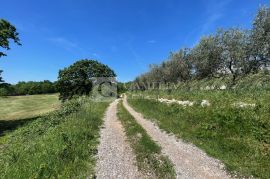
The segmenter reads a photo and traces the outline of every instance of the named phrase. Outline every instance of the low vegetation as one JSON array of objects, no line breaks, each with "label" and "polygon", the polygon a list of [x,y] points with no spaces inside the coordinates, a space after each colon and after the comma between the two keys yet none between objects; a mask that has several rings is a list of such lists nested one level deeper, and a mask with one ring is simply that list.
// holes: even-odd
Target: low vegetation
[{"label": "low vegetation", "polygon": [[172,164],[169,159],[161,154],[161,147],[154,142],[146,132],[135,120],[128,112],[124,107],[121,101],[118,105],[118,117],[125,129],[126,134],[129,142],[136,156],[136,159],[139,170],[140,170],[145,174],[155,178],[175,178],[175,172]]},{"label": "low vegetation", "polygon": [[18,129],[6,135],[4,140],[1,140],[0,149],[0,178],[79,178],[94,177],[95,155],[98,152],[96,148],[98,143],[99,129],[102,123],[103,114],[108,104],[103,102],[92,102],[86,99],[80,99],[68,101],[63,105],[61,109],[51,113],[47,116],[41,117]]},{"label": "low vegetation", "polygon": [[[160,91],[156,90],[141,92],[142,95],[157,98],[157,96],[169,99],[184,100],[188,100],[195,101],[194,105],[185,107],[177,104],[168,105],[155,100],[144,99],[140,97],[134,98],[129,97],[129,103],[138,111],[142,113],[149,119],[154,119],[159,126],[166,131],[195,144],[206,151],[210,155],[222,160],[230,171],[236,171],[245,176],[253,176],[261,178],[270,178],[269,166],[270,152],[270,124],[269,120],[270,112],[270,95],[268,90],[253,90],[255,91],[235,90],[220,90],[202,91],[198,90],[190,91],[179,90],[171,91]],[[255,107],[247,107],[241,108],[231,105],[237,102],[255,103]],[[201,105],[201,100],[208,100],[211,105],[203,107]]]},{"label": "low vegetation", "polygon": [[36,95],[20,96],[16,96],[0,97],[0,121],[3,120],[8,120],[23,119],[36,117],[43,114],[50,112],[56,109],[60,106],[60,103],[58,99],[58,94],[52,94],[50,95]]}]

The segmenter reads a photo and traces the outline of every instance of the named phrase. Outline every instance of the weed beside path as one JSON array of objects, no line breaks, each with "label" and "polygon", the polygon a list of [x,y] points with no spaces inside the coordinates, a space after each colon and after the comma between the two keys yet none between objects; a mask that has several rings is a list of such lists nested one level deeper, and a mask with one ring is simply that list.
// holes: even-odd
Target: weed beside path
[{"label": "weed beside path", "polygon": [[122,123],[125,129],[126,134],[129,142],[136,156],[136,162],[138,166],[139,170],[150,177],[159,178],[175,178],[176,176],[174,168],[172,164],[169,159],[161,154],[161,147],[155,143],[142,127],[136,122],[134,118],[130,115],[121,102],[118,105],[118,118]]}]

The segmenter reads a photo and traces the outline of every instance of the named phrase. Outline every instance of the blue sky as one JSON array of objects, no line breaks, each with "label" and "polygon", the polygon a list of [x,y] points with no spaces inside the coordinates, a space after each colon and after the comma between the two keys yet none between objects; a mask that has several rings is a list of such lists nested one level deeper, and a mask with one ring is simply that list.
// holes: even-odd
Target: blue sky
[{"label": "blue sky", "polygon": [[133,80],[138,75],[148,70],[149,64],[158,63],[167,58],[170,51],[176,51],[183,47],[191,47],[195,45],[202,35],[206,35],[214,32],[217,28],[222,27],[226,28],[231,27],[250,28],[254,17],[259,6],[264,4],[269,5],[269,0],[173,0],[23,0],[9,0],[1,2],[0,18],[4,18],[16,26],[20,35],[22,46],[17,46],[11,45],[12,49],[7,52],[8,56],[0,59],[0,69],[4,70],[3,76],[5,81],[11,83],[15,83],[19,81],[38,81],[48,79],[54,81],[57,79],[59,69],[66,67],[80,59],[96,59],[114,69],[118,76],[118,80],[123,81]]}]

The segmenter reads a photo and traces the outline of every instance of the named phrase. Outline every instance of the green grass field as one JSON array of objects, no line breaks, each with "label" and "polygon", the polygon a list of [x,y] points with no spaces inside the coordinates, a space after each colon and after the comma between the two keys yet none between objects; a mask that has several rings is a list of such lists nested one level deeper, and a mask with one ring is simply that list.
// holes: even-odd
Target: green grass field
[{"label": "green grass field", "polygon": [[50,112],[60,107],[60,102],[58,99],[58,94],[49,94],[47,95],[36,95],[20,96],[16,96],[0,97],[0,120],[13,120],[31,118]]},{"label": "green grass field", "polygon": [[[184,107],[177,104],[168,105],[155,100],[143,99],[139,97],[132,99],[129,96],[129,103],[139,112],[143,113],[146,118],[154,120],[161,128],[170,133],[174,133],[178,137],[193,143],[204,150],[212,156],[223,161],[230,171],[237,171],[240,175],[247,176],[252,175],[259,178],[270,178],[270,122],[269,118],[270,114],[270,94],[268,90],[245,90],[229,91],[231,90],[220,91],[216,90],[212,91],[183,91],[177,90],[168,93],[164,91],[147,91],[140,94],[154,97],[158,95],[165,98],[174,98],[180,100],[190,100],[195,101],[195,105],[191,107]],[[235,102],[240,102],[255,103],[257,107],[251,108],[238,108],[232,105]],[[200,101],[204,99],[209,100],[212,105],[207,107],[201,107]]]}]

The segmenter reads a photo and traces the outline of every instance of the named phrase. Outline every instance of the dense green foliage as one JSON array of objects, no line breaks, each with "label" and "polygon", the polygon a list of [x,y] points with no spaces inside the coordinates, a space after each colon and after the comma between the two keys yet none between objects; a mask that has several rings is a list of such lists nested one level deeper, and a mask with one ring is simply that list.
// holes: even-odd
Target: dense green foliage
[{"label": "dense green foliage", "polygon": [[43,94],[47,94],[59,92],[58,91],[55,83],[51,82],[48,80],[43,80],[45,81],[36,82],[32,81],[26,82],[18,82],[17,84],[13,85],[6,83],[4,83],[0,84],[0,96],[7,96],[24,95]]},{"label": "dense green foliage", "polygon": [[172,164],[169,159],[161,154],[161,147],[156,144],[146,132],[135,120],[128,112],[124,107],[121,101],[118,105],[118,118],[122,123],[124,127],[129,142],[136,156],[137,166],[142,172],[155,178],[175,178],[176,175]]},{"label": "dense green foliage", "polygon": [[93,86],[93,81],[95,77],[114,77],[116,76],[113,70],[108,67],[108,66],[98,62],[99,61],[84,59],[86,60],[81,60],[76,62],[72,65],[69,67],[59,71],[58,82],[57,82],[61,100],[71,99],[74,96],[88,95],[91,91]]},{"label": "dense green foliage", "polygon": [[76,100],[71,100],[65,103],[60,110],[54,112],[47,116],[39,118],[20,128],[6,135],[3,140],[0,140],[0,178],[86,178],[88,177],[93,178],[95,173],[94,169],[95,163],[95,156],[97,152],[96,148],[98,143],[99,129],[102,123],[103,114],[108,104],[109,103],[94,103],[85,98],[81,98]]},{"label": "dense green foliage", "polygon": [[[268,90],[261,89],[251,90],[244,89],[242,90],[213,90],[209,91],[195,90],[183,90],[163,91],[157,90],[141,92],[142,96],[149,96],[155,98],[158,96],[170,99],[185,100],[195,101],[195,106],[184,107],[177,104],[169,105],[152,100],[137,98],[133,99],[129,98],[129,103],[138,111],[144,114],[146,118],[153,119],[163,129],[168,132],[173,133],[177,136],[193,143],[203,149],[212,156],[223,161],[230,171],[236,171],[245,176],[253,176],[261,178],[269,178],[270,174],[269,170],[270,166],[270,123],[269,119],[270,113],[270,94]],[[253,103],[257,106],[243,108],[232,105],[238,102]],[[207,107],[201,107],[201,100],[209,100],[211,105]]]},{"label": "dense green foliage", "polygon": [[220,29],[214,34],[202,37],[196,46],[191,49],[186,48],[170,55],[169,59],[158,65],[151,65],[150,71],[138,77],[135,81],[143,88],[143,84],[153,82],[169,83],[183,82],[197,79],[230,77],[230,87],[234,86],[241,77],[263,70],[270,70],[270,7],[265,6],[259,9],[253,23],[252,29],[248,30],[244,30],[237,28],[231,28],[226,30]]},{"label": "dense green foliage", "polygon": [[117,82],[117,94],[119,94],[119,95],[126,92],[128,89],[126,87],[125,83],[119,82]]},{"label": "dense green foliage", "polygon": [[[31,118],[46,114],[47,113],[55,110],[59,108],[60,106],[60,102],[58,99],[58,94],[47,94],[45,95],[34,95],[20,96],[16,96],[0,97],[0,123],[2,122],[4,126],[4,124],[3,120],[9,121],[10,120],[14,120]],[[0,133],[4,132],[3,131],[1,127],[0,128]]]},{"label": "dense green foliage", "polygon": [[[3,19],[0,19],[0,47],[1,47],[6,50],[9,50],[10,48],[9,41],[12,40],[18,45],[21,45],[20,42],[19,36],[18,32],[17,32],[15,27],[7,21]],[[3,81],[3,80],[1,76],[2,70],[0,70],[0,85]],[[6,56],[6,54],[5,53],[0,51],[0,59],[2,56]],[[0,95],[2,90],[3,92],[3,89],[0,89]]]},{"label": "dense green foliage", "polygon": [[[9,44],[9,40],[13,40],[16,44],[21,45],[20,42],[20,40],[18,36],[19,35],[14,26],[7,21],[3,19],[0,19],[0,47],[5,48],[3,49],[9,50],[10,48]],[[3,52],[0,52],[0,58],[1,56],[5,56],[7,55]]]}]

